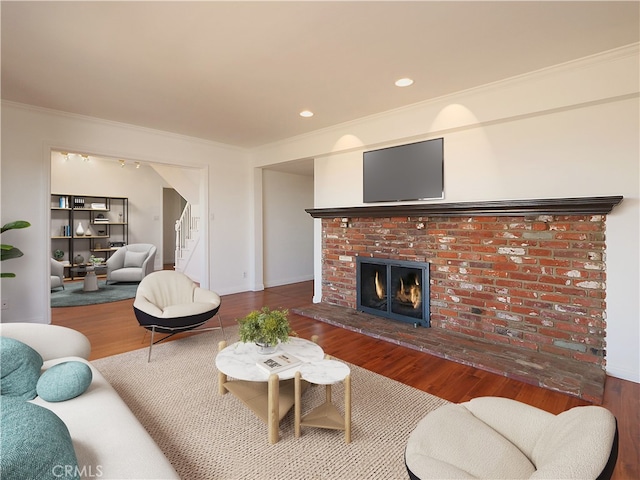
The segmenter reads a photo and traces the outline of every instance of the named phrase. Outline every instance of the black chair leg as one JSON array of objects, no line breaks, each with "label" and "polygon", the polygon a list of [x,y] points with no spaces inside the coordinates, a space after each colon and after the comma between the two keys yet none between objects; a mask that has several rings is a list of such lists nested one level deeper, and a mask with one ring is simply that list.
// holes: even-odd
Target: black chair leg
[{"label": "black chair leg", "polygon": [[148,357],[148,363],[150,362],[152,349],[155,331],[155,326],[152,326],[151,331],[151,336],[149,352]]}]

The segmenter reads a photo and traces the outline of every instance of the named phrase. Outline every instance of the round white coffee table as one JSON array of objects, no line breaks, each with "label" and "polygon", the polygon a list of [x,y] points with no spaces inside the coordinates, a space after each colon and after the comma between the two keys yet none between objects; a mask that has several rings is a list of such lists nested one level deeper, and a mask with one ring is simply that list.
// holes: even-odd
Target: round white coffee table
[{"label": "round white coffee table", "polygon": [[[270,356],[258,353],[257,346],[253,343],[236,342],[220,351],[216,357],[215,364],[219,371],[233,378],[240,380],[258,382],[267,382],[270,374],[258,367],[257,362]],[[315,343],[308,340],[296,337],[290,337],[289,341],[278,345],[278,350],[271,355],[277,355],[281,353],[287,353],[299,359],[304,363],[319,361],[323,359],[324,353],[321,347]],[[293,378],[300,365],[278,372],[279,379],[284,380]]]},{"label": "round white coffee table", "polygon": [[215,359],[216,366],[219,371],[218,378],[220,395],[230,392],[238,398],[260,418],[267,423],[269,443],[277,443],[279,435],[278,430],[279,422],[293,406],[295,398],[293,376],[305,363],[322,360],[324,353],[321,347],[315,343],[308,340],[291,336],[288,342],[280,344],[277,351],[273,355],[287,353],[300,359],[303,363],[279,372],[270,374],[258,367],[256,363],[270,356],[258,353],[256,344],[239,342],[226,346],[226,342],[220,342],[219,346],[220,350]]}]

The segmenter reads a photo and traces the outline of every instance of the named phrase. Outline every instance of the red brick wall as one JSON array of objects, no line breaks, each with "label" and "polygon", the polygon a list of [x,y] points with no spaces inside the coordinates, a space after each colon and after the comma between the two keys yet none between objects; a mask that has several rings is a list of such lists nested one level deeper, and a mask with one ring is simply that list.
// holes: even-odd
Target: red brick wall
[{"label": "red brick wall", "polygon": [[605,215],[584,215],[558,216],[543,215],[532,217],[422,217],[323,219],[323,302],[356,308],[356,255],[431,262],[431,326],[493,341],[574,358],[582,361],[604,365],[606,317]]}]

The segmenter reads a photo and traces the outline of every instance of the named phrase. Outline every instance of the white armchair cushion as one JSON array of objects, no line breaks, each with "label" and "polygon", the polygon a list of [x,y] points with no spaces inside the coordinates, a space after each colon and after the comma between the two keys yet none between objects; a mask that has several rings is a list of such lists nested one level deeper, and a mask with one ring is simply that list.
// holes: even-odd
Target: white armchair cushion
[{"label": "white armchair cushion", "polygon": [[187,303],[172,305],[165,307],[160,318],[173,318],[190,316],[205,313],[211,310],[214,308],[211,303],[199,303],[194,302],[190,303]]},{"label": "white armchair cushion", "polygon": [[64,286],[64,268],[63,264],[52,258],[50,260],[50,288],[52,289]]},{"label": "white armchair cushion", "polygon": [[531,458],[534,449],[546,427],[555,418],[553,414],[529,405],[511,399],[498,397],[478,397],[462,404],[477,418],[487,424],[515,445],[526,455]]},{"label": "white armchair cushion", "polygon": [[[451,466],[474,478],[510,479],[527,478],[535,471],[535,467],[521,451],[504,437],[471,413],[464,405],[448,404],[430,413],[420,421],[411,436],[407,446],[406,459],[408,467],[422,479],[430,478],[434,479],[445,478],[451,475]],[[429,462],[428,468],[424,461],[427,456],[437,462]],[[433,470],[439,463],[445,470]],[[458,477],[460,473],[456,471],[454,477]]]},{"label": "white armchair cushion", "polygon": [[530,478],[539,479],[597,478],[607,464],[616,429],[615,417],[607,409],[597,406],[575,407],[556,416],[549,422],[534,448],[532,458],[537,467],[537,472]]},{"label": "white armchair cushion", "polygon": [[140,252],[126,251],[124,259],[124,268],[134,267],[135,268],[140,268],[143,264],[148,255],[148,252]]},{"label": "white armchair cushion", "polygon": [[434,410],[421,420],[409,437],[405,453],[405,459],[408,470],[422,480],[451,478],[568,479],[596,478],[609,467],[610,456],[615,452],[616,419],[606,408],[595,406],[575,407],[557,416],[514,400],[496,397],[481,397],[461,404],[449,404]]},{"label": "white armchair cushion", "polygon": [[193,301],[196,302],[212,304],[219,305],[220,303],[220,296],[215,292],[198,287],[196,287],[193,293]]},{"label": "white armchair cushion", "polygon": [[216,293],[198,287],[188,276],[172,271],[158,271],[146,277],[144,281],[139,285],[134,302],[134,307],[157,318],[176,318],[204,313],[213,309],[220,305],[221,299]]},{"label": "white armchair cushion", "polygon": [[178,275],[168,274],[164,272],[155,272],[155,274],[146,278],[145,282],[140,284],[136,293],[136,303],[139,299],[143,299],[162,310],[167,306],[193,302],[194,290],[197,286],[190,278],[185,275]]},{"label": "white armchair cushion", "polygon": [[62,287],[64,285],[62,280],[57,276],[51,275],[50,278],[50,289],[52,290],[56,288]]}]

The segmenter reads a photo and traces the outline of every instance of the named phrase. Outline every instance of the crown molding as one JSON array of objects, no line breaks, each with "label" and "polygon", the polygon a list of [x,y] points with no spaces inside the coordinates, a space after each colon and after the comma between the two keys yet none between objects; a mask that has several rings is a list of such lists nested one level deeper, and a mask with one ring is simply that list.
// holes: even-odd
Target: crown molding
[{"label": "crown molding", "polygon": [[194,144],[199,144],[220,149],[248,154],[249,149],[206,139],[173,132],[137,125],[81,114],[23,103],[3,99],[0,103],[2,107],[10,107],[19,110],[47,115],[60,118],[66,118],[103,126],[120,128],[145,134],[154,135],[180,141],[185,141]]}]

